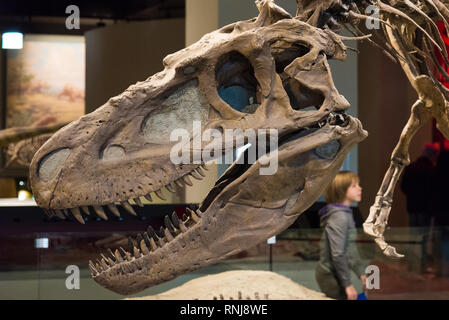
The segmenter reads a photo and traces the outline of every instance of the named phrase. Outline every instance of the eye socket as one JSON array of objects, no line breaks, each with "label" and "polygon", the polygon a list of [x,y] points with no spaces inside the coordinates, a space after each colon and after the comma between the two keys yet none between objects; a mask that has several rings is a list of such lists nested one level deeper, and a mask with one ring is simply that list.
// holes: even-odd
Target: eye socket
[{"label": "eye socket", "polygon": [[296,59],[305,55],[311,51],[307,44],[301,43],[294,43],[278,40],[271,43],[271,52],[275,61],[276,71],[280,76],[282,80],[284,88],[289,98],[291,107],[296,110],[300,110],[304,111],[309,110],[318,110],[324,101],[324,95],[319,91],[310,89],[300,83],[295,79],[290,78],[283,70]]},{"label": "eye socket", "polygon": [[226,54],[221,57],[216,67],[216,81],[219,97],[234,109],[244,113],[254,113],[261,103],[257,100],[258,87],[258,83],[255,77],[253,69],[249,60],[239,53],[235,51]]},{"label": "eye socket", "polygon": [[66,148],[61,148],[63,149],[58,149],[51,152],[42,158],[39,163],[37,172],[40,179],[44,181],[48,181],[55,177],[59,173],[68,157],[70,153],[70,149]]}]

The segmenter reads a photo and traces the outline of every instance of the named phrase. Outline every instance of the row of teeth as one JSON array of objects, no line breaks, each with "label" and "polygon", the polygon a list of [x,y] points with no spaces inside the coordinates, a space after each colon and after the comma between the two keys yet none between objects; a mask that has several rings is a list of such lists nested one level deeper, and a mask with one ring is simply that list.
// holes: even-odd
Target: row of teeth
[{"label": "row of teeth", "polygon": [[[147,231],[142,234],[144,235],[138,234],[135,241],[130,236],[128,239],[129,252],[125,250],[121,247],[114,252],[110,249],[107,250],[109,255],[108,257],[101,253],[101,259],[97,259],[96,263],[89,261],[89,265],[92,276],[96,276],[117,264],[126,261],[130,262],[136,259],[138,259],[162,247],[169,242],[173,241],[178,235],[186,232],[196,224],[200,222],[203,214],[198,208],[195,212],[187,207],[186,209],[190,216],[190,217],[185,216],[180,221],[175,211],[171,215],[171,219],[167,214],[164,219],[165,228],[161,227],[158,233],[154,230],[152,226],[148,226]],[[129,272],[134,272],[137,267],[135,264],[124,264],[131,270],[126,270]]]},{"label": "row of teeth", "polygon": [[318,127],[320,128],[326,125],[326,124],[335,125],[339,125],[346,124],[349,117],[345,114],[338,114],[330,113],[327,117],[318,123]]},{"label": "row of teeth", "polygon": [[[151,202],[153,201],[151,193],[152,193],[160,199],[162,200],[166,200],[166,198],[162,192],[163,188],[167,189],[170,193],[176,193],[176,185],[184,189],[186,185],[193,186],[191,178],[198,180],[202,180],[205,176],[203,169],[207,171],[207,169],[204,163],[201,165],[177,180],[168,184],[160,189],[143,196],[147,200]],[[86,215],[90,215],[90,211],[88,206],[77,207],[68,209],[56,210],[46,210],[50,211],[50,215],[55,215],[63,220],[71,214],[79,223],[85,224],[85,222],[81,212],[85,213]],[[131,205],[131,200],[140,207],[144,207],[140,197],[129,199],[129,200],[120,202],[120,205],[129,213],[137,217],[137,215]],[[92,206],[95,213],[101,218],[105,220],[109,220],[104,210],[103,206],[99,205]],[[113,215],[120,218],[120,213],[117,207],[113,202],[112,204],[105,205]]]}]

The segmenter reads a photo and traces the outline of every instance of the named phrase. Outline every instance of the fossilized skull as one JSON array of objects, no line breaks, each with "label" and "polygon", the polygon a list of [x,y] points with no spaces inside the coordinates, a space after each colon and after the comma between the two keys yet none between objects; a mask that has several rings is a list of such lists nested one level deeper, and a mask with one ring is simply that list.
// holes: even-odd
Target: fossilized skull
[{"label": "fossilized skull", "polygon": [[[79,208],[87,210],[90,205],[101,217],[105,214],[102,206],[106,206],[114,213],[118,213],[114,203],[120,203],[128,210],[132,210],[127,201],[155,193],[159,194],[164,187],[170,191],[175,183],[183,185],[202,173],[200,164],[175,164],[170,161],[170,151],[175,142],[169,140],[170,132],[178,127],[191,131],[193,120],[201,120],[203,131],[210,128],[224,129],[276,129],[278,133],[278,171],[273,175],[259,175],[260,161],[252,164],[233,164],[217,182],[197,211],[184,221],[166,217],[165,235],[157,235],[151,227],[131,245],[130,251],[117,251],[91,267],[93,279],[107,288],[122,294],[133,293],[218,261],[267,239],[285,229],[307,208],[313,203],[336,174],[350,148],[367,136],[358,120],[343,114],[350,105],[334,86],[327,60],[331,58],[345,60],[345,47],[338,37],[331,32],[312,27],[294,18],[270,1],[259,1],[259,17],[250,20],[238,22],[206,35],[195,44],[165,58],[163,71],[131,87],[96,110],[58,131],[36,154],[30,168],[31,183],[37,203],[42,207],[60,213],[60,209],[70,209],[76,218],[81,216]],[[226,92],[231,88],[235,94],[230,99]]]}]

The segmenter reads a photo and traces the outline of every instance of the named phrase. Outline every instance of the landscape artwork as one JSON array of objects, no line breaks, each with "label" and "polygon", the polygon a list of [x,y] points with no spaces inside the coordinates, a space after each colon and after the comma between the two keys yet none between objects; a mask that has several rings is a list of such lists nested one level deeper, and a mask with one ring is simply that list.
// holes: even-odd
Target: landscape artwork
[{"label": "landscape artwork", "polygon": [[[33,35],[25,35],[22,49],[7,51],[7,64],[6,77],[7,81],[6,128],[30,126],[41,126],[59,123],[68,123],[82,116],[85,112],[85,42],[83,36]],[[10,145],[6,154],[6,162],[11,165],[11,159],[17,151],[17,146]]]}]

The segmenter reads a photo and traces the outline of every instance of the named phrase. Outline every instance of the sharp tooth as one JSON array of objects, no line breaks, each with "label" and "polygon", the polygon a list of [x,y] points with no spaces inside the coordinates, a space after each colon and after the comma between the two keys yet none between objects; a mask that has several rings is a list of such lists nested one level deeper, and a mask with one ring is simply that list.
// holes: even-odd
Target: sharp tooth
[{"label": "sharp tooth", "polygon": [[133,248],[133,253],[135,258],[140,258],[141,255],[139,249],[136,247]]},{"label": "sharp tooth", "polygon": [[150,202],[152,202],[153,201],[151,196],[149,192],[148,194],[143,197],[148,200]]},{"label": "sharp tooth", "polygon": [[194,212],[191,216],[193,221],[196,223],[197,223],[201,220],[200,219]]},{"label": "sharp tooth", "polygon": [[108,248],[107,251],[109,253],[110,257],[113,257],[111,258],[115,259],[115,256],[111,249]]},{"label": "sharp tooth", "polygon": [[69,213],[68,209],[63,209],[63,212],[66,217],[70,217],[70,213]]},{"label": "sharp tooth", "polygon": [[131,254],[125,250],[121,247],[120,248],[119,247],[120,251],[125,258],[126,256],[126,260],[128,261],[131,261],[132,259]]},{"label": "sharp tooth", "polygon": [[105,270],[102,269],[104,268],[102,268],[100,263],[98,261],[95,265],[96,269],[100,272],[99,273]]},{"label": "sharp tooth", "polygon": [[155,240],[159,239],[158,238],[152,226],[150,226],[152,225],[148,226],[147,231],[148,235]]},{"label": "sharp tooth", "polygon": [[[149,239],[153,238],[156,243],[161,247],[165,244],[165,241],[162,239],[163,235],[162,233],[162,236],[157,235],[152,226],[148,226],[147,231],[151,238]],[[161,226],[161,228],[163,234],[163,230]]]},{"label": "sharp tooth", "polygon": [[159,233],[157,234],[159,238],[163,238],[165,234],[164,228],[161,226],[159,230]]},{"label": "sharp tooth", "polygon": [[62,219],[63,220],[67,219],[66,218],[62,211],[60,210],[54,210],[54,212],[58,218]]},{"label": "sharp tooth", "polygon": [[141,240],[140,243],[140,247],[143,254],[145,255],[149,253],[150,253],[150,252],[144,240]]},{"label": "sharp tooth", "polygon": [[193,186],[193,184],[191,180],[188,175],[186,175],[182,177],[185,183],[190,186]]},{"label": "sharp tooth", "polygon": [[87,215],[91,215],[90,214],[88,206],[81,206],[82,211]]},{"label": "sharp tooth", "polygon": [[143,236],[143,240],[144,240],[147,247],[148,247],[152,246],[150,244],[149,237],[146,231],[145,233],[144,231]]},{"label": "sharp tooth", "polygon": [[157,196],[162,200],[166,200],[166,199],[162,193],[162,191],[160,190],[156,190],[158,191],[154,191],[154,192],[156,195]]},{"label": "sharp tooth", "polygon": [[115,258],[117,262],[123,262],[123,258],[119,251],[116,249],[116,251],[114,253]]},{"label": "sharp tooth", "polygon": [[174,226],[178,229],[179,229],[179,219],[176,212],[174,210],[171,216],[171,220]]},{"label": "sharp tooth", "polygon": [[196,214],[194,211],[189,208],[186,208],[189,213],[190,213],[192,220],[196,223],[197,223],[201,220],[200,219]]},{"label": "sharp tooth", "polygon": [[205,177],[206,176],[202,169],[200,168],[202,167],[198,167],[194,170],[197,172],[202,176]]},{"label": "sharp tooth", "polygon": [[191,173],[190,171],[190,175],[194,178],[198,180],[202,180],[203,178],[203,177],[199,175],[196,171],[192,171]]},{"label": "sharp tooth", "polygon": [[184,188],[185,186],[185,184],[183,180],[181,179],[183,178],[176,180],[177,181],[173,182],[181,188]]},{"label": "sharp tooth", "polygon": [[186,232],[187,230],[187,228],[181,220],[179,223],[179,228],[181,231],[182,232]]},{"label": "sharp tooth", "polygon": [[145,241],[143,239],[141,234],[138,234],[136,240],[137,240],[137,244],[139,245],[141,250],[144,255],[149,253],[148,247],[146,245]]},{"label": "sharp tooth", "polygon": [[198,217],[202,217],[203,213],[199,210],[201,209],[198,209],[195,211],[198,216]]},{"label": "sharp tooth", "polygon": [[115,205],[116,204],[108,204],[107,206],[108,208],[115,216],[120,217],[120,213],[118,209]]},{"label": "sharp tooth", "polygon": [[108,219],[104,211],[102,206],[93,206],[94,210],[98,216],[105,220],[109,220]]},{"label": "sharp tooth", "polygon": [[126,211],[135,216],[137,216],[136,212],[134,210],[130,204],[126,201],[122,201],[124,202],[121,202],[121,205]]},{"label": "sharp tooth", "polygon": [[160,247],[164,246],[165,242],[166,243],[164,239],[165,233],[163,227],[161,227],[159,231],[158,239],[157,240]]},{"label": "sharp tooth", "polygon": [[100,273],[96,270],[95,266],[91,260],[89,260],[89,265],[91,272],[92,276],[95,276]]},{"label": "sharp tooth", "polygon": [[153,251],[157,249],[158,248],[152,236],[151,238],[147,235],[149,234],[145,232],[144,235],[144,239],[147,244],[147,246],[151,247],[152,252]]},{"label": "sharp tooth", "polygon": [[167,214],[164,218],[164,221],[165,225],[172,234],[174,235],[176,234],[175,229],[175,228],[170,220],[170,219]]},{"label": "sharp tooth", "polygon": [[104,259],[101,259],[101,265],[105,271],[106,270],[110,267],[106,264],[106,263]]},{"label": "sharp tooth", "polygon": [[113,266],[115,264],[113,260],[112,262],[112,259],[103,255],[102,253],[101,256],[104,260],[108,262],[109,266]]},{"label": "sharp tooth", "polygon": [[173,240],[174,238],[172,234],[168,228],[165,228],[165,237],[167,240],[167,242],[169,242]]},{"label": "sharp tooth", "polygon": [[176,193],[176,191],[173,185],[171,183],[165,186],[165,187],[169,192]]},{"label": "sharp tooth", "polygon": [[144,207],[144,206],[139,197],[137,198],[135,198],[134,201],[139,207]]}]

